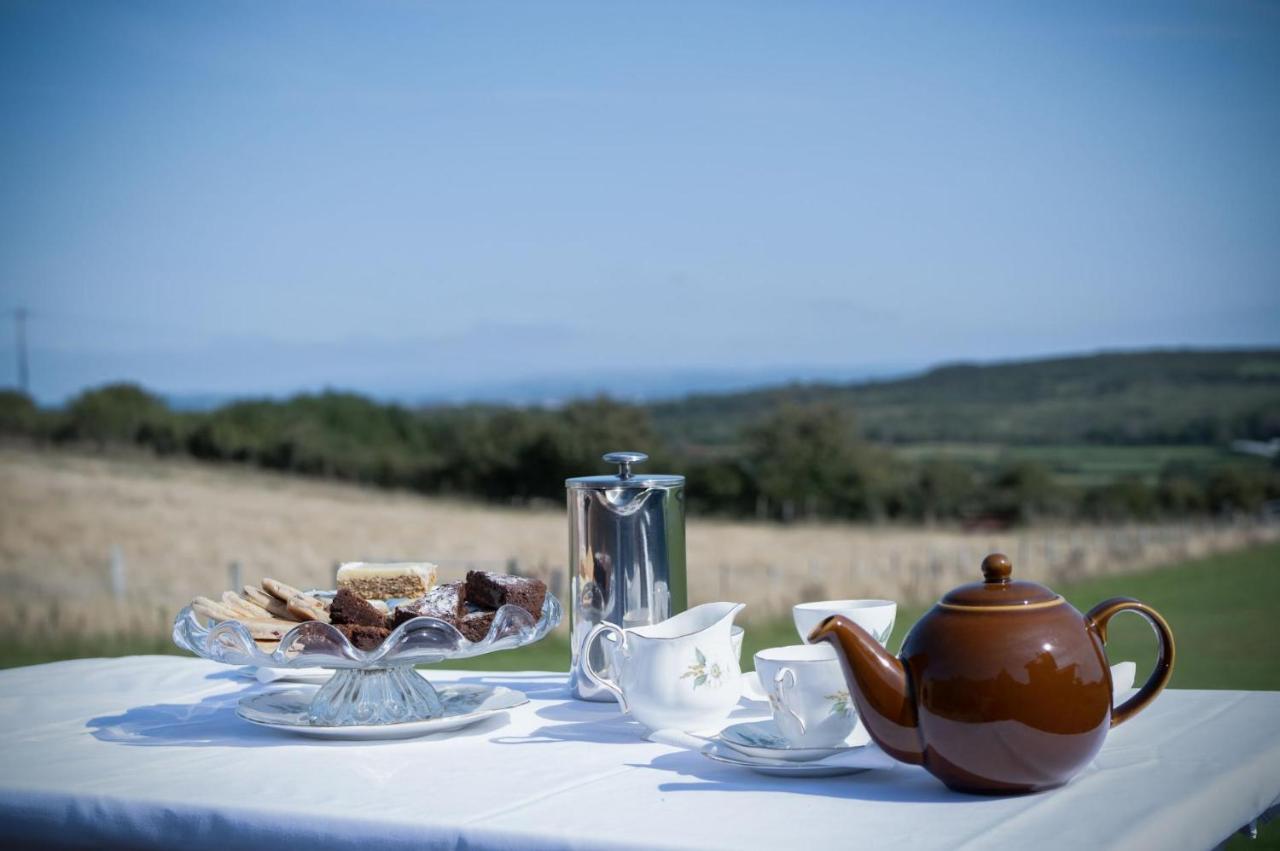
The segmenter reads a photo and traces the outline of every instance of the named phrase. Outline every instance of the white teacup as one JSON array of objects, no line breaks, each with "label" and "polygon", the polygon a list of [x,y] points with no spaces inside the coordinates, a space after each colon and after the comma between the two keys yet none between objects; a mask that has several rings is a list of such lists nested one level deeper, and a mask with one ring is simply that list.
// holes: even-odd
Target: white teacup
[{"label": "white teacup", "polygon": [[775,723],[781,733],[792,746],[810,748],[835,747],[843,744],[854,730],[858,719],[842,670],[832,647],[824,643],[809,645],[797,645],[765,649],[754,655],[755,667],[763,686],[767,692]]},{"label": "white teacup", "polygon": [[823,620],[832,615],[842,615],[867,631],[883,646],[887,645],[895,624],[897,605],[894,601],[877,599],[851,599],[801,603],[793,607],[793,620],[801,641],[808,643],[810,634]]}]

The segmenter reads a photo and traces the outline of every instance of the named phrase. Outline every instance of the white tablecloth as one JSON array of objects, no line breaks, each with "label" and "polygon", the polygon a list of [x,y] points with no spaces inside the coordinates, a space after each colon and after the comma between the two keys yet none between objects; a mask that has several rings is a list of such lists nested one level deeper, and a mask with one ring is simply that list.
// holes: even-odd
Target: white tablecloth
[{"label": "white tablecloth", "polygon": [[[1136,719],[1113,731],[1098,759],[1069,785],[1051,793],[1011,798],[971,797],[950,792],[919,768],[906,767],[829,779],[773,778],[713,763],[698,754],[652,743],[612,705],[567,700],[563,674],[439,672],[433,679],[501,684],[526,691],[531,703],[465,731],[442,737],[383,743],[320,742],[253,727],[234,716],[235,701],[253,685],[226,667],[200,660],[166,657],[137,657],[114,660],[79,660],[0,672],[0,834],[7,839],[195,848],[260,847],[387,849],[394,846],[528,849],[557,848],[911,848],[1210,848],[1280,800],[1280,692],[1168,691]],[[741,717],[758,715],[760,709],[743,705]]]}]

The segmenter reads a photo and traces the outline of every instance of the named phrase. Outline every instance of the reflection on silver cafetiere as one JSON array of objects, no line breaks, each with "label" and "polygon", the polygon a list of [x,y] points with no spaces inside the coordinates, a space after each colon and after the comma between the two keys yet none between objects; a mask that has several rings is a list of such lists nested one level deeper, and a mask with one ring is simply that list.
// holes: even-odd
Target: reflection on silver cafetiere
[{"label": "reflection on silver cafetiere", "polygon": [[[603,460],[620,466],[617,474],[566,479],[570,547],[571,639],[572,659],[570,677],[571,691],[576,698],[601,701],[613,700],[612,695],[589,680],[583,670],[582,643],[598,622],[607,621],[626,628],[657,623],[687,608],[683,476],[634,474],[630,466],[647,460],[647,455],[636,452],[616,452],[603,455]],[[592,650],[594,666],[601,672],[609,668],[607,641],[598,641]]]}]

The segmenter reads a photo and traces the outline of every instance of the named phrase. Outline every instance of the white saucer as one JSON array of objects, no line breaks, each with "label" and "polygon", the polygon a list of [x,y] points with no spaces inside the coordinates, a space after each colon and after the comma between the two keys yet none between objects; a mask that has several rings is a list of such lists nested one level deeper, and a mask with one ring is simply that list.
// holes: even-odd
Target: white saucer
[{"label": "white saucer", "polygon": [[748,757],[799,762],[819,760],[866,745],[871,740],[860,721],[843,745],[826,747],[797,747],[788,742],[779,730],[773,718],[761,721],[737,723],[728,726],[718,735],[718,740],[738,752]]},{"label": "white saucer", "polygon": [[250,695],[238,702],[237,714],[245,720],[258,725],[299,735],[328,739],[381,740],[410,738],[460,729],[527,702],[528,698],[521,692],[501,686],[463,685],[443,685],[436,688],[446,713],[440,718],[374,726],[313,726],[308,721],[307,711],[318,687],[299,686]]},{"label": "white saucer", "polygon": [[749,701],[758,702],[768,702],[768,694],[761,684],[758,674],[754,671],[742,672],[741,678],[742,688],[742,698]]},{"label": "white saucer", "polygon": [[747,768],[765,775],[799,777],[829,777],[842,776],[870,770],[874,766],[834,765],[825,763],[803,762],[792,762],[770,759],[765,760],[749,756],[719,742],[714,742],[700,751],[703,756],[715,762]]}]

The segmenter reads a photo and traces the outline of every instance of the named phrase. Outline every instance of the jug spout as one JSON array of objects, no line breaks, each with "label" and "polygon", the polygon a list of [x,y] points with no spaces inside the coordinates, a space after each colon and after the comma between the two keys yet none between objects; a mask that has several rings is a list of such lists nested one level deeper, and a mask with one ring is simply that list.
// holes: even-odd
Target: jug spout
[{"label": "jug spout", "polygon": [[731,628],[736,617],[746,606],[746,604],[740,603],[719,603],[714,605],[717,607],[717,612],[723,612],[718,623],[726,627]]},{"label": "jug spout", "polygon": [[808,637],[811,642],[822,640],[831,644],[840,660],[849,689],[869,734],[884,751],[899,761],[911,764],[922,764],[923,756],[916,710],[903,663],[884,649],[868,632],[844,616],[833,615],[818,625]]}]

